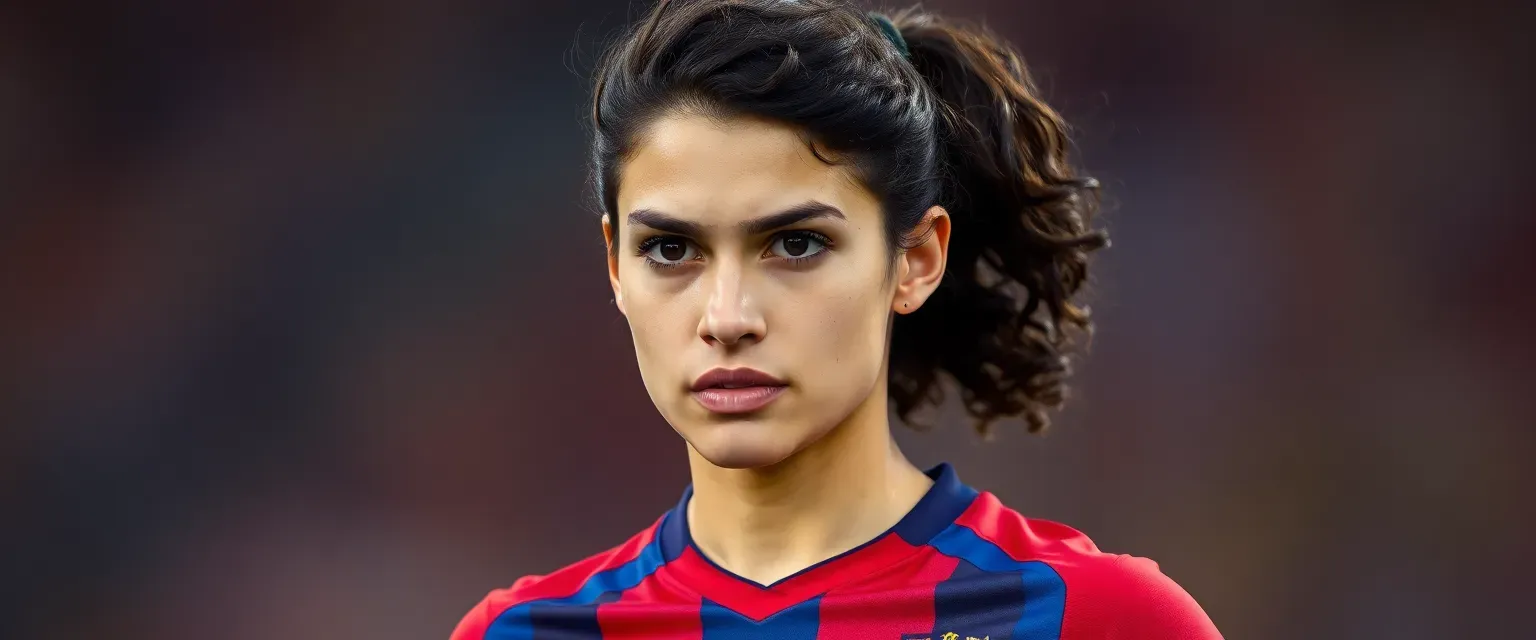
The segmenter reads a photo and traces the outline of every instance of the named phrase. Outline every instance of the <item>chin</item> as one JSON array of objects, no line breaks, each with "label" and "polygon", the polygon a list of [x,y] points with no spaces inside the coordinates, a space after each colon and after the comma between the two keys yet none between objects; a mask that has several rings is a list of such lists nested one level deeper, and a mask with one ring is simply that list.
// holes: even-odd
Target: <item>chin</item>
[{"label": "chin", "polygon": [[770,422],[742,421],[739,422],[697,425],[685,437],[689,443],[705,460],[718,467],[730,469],[752,469],[772,466],[782,462],[803,448],[803,443],[796,441],[783,425]]}]

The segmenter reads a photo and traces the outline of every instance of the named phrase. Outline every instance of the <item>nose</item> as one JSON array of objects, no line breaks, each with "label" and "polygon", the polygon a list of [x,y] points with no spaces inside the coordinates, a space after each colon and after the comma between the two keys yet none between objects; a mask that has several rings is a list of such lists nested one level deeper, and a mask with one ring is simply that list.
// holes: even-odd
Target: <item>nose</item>
[{"label": "nose", "polygon": [[698,328],[698,334],[706,343],[732,346],[749,341],[755,342],[763,340],[766,328],[765,320],[754,297],[749,290],[742,265],[720,260],[707,277],[710,290],[706,307]]}]

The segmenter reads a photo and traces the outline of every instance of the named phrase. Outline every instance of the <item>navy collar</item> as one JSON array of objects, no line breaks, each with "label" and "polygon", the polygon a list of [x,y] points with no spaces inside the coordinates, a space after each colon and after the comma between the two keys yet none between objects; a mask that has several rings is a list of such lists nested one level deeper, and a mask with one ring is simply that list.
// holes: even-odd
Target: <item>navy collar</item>
[{"label": "navy collar", "polygon": [[[942,463],[924,472],[935,482],[931,488],[907,514],[893,527],[865,544],[838,556],[843,557],[855,553],[860,549],[893,533],[915,547],[925,545],[955,521],[970,505],[978,494],[976,490],[962,483],[949,463]],[[669,562],[681,556],[685,549],[694,545],[687,521],[687,505],[693,494],[691,483],[675,507],[667,513],[658,532],[659,544],[665,560]]]}]

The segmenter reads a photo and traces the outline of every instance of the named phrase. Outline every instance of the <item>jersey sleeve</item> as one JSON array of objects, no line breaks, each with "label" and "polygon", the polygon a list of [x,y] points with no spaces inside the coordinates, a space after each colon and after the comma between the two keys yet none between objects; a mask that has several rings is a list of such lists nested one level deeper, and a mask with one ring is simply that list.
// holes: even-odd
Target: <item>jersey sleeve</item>
[{"label": "jersey sleeve", "polygon": [[622,566],[635,560],[652,542],[663,518],[620,545],[589,557],[545,575],[528,575],[520,578],[507,588],[493,590],[462,618],[450,636],[450,640],[483,640],[496,620],[515,606],[539,600],[564,598],[576,593],[595,575]]},{"label": "jersey sleeve", "polygon": [[1204,611],[1186,591],[1159,570],[1155,562],[1145,558],[1126,556],[1107,556],[1100,561],[1083,565],[1063,575],[1066,585],[1066,601],[1061,640],[1221,640],[1222,636]]}]

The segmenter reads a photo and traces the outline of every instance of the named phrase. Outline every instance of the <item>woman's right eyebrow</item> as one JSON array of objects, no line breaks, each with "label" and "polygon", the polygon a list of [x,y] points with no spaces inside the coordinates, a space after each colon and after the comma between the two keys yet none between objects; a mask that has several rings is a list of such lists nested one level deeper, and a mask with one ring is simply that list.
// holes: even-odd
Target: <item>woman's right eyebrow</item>
[{"label": "woman's right eyebrow", "polygon": [[702,236],[703,227],[697,223],[685,220],[651,209],[638,209],[628,214],[627,218],[630,224],[644,226],[663,232],[692,237]]}]

